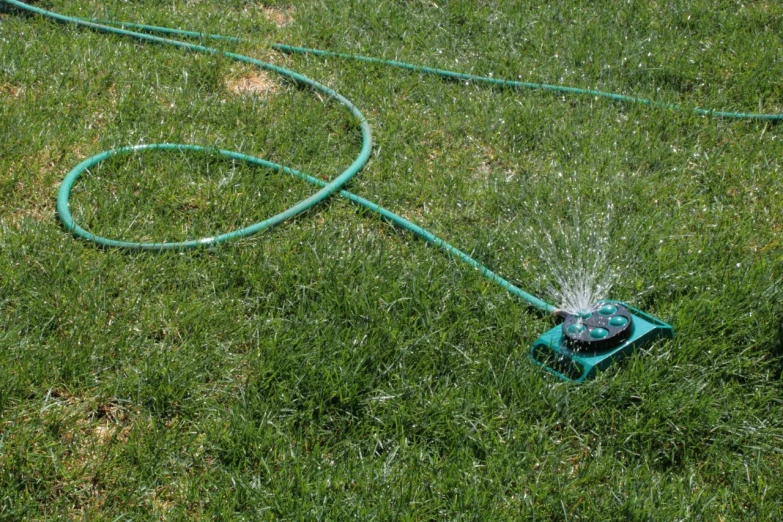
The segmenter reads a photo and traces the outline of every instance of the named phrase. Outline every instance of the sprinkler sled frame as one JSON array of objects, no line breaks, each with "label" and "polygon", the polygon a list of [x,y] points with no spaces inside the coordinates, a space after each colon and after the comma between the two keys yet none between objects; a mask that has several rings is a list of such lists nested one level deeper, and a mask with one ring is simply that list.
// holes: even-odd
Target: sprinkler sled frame
[{"label": "sprinkler sled frame", "polygon": [[674,334],[673,328],[668,324],[643,312],[618,301],[601,300],[597,305],[594,311],[578,315],[555,313],[565,321],[538,338],[530,349],[529,357],[532,362],[563,380],[579,383],[594,376],[598,370],[603,370],[615,362],[632,353],[635,349],[661,338],[672,338]]}]

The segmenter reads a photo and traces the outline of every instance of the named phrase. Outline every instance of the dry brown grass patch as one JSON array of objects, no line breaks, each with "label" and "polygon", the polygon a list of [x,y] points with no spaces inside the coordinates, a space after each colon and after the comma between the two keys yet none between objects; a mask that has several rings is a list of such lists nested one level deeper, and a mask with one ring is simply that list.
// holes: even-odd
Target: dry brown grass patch
[{"label": "dry brown grass patch", "polygon": [[[9,168],[8,175],[13,176],[17,173],[21,173],[14,186],[14,193],[19,196],[14,200],[16,204],[0,213],[0,223],[17,228],[24,220],[28,219],[38,223],[55,218],[56,212],[56,195],[63,176],[67,169],[63,168],[63,163],[66,159],[64,153],[51,146],[46,146],[26,160],[12,163]],[[78,147],[75,152],[79,158],[86,157]]]},{"label": "dry brown grass patch", "polygon": [[262,11],[266,19],[275,24],[279,29],[290,25],[293,21],[293,8],[291,7],[285,9],[270,7],[263,7]]},{"label": "dry brown grass patch", "polygon": [[118,401],[97,402],[93,399],[73,395],[64,390],[52,389],[47,395],[41,415],[50,422],[59,424],[61,441],[67,449],[60,458],[59,463],[61,470],[60,476],[53,487],[55,496],[64,496],[68,498],[71,506],[68,518],[81,519],[90,513],[95,514],[100,512],[107,497],[106,484],[102,481],[100,467],[107,445],[127,442],[130,431],[137,414],[120,405]]},{"label": "dry brown grass patch", "polygon": [[6,84],[0,84],[0,97],[19,98],[24,92],[24,88],[20,86],[17,86],[5,83]]},{"label": "dry brown grass patch", "polygon": [[256,95],[267,96],[276,93],[280,85],[273,80],[271,76],[266,72],[258,69],[254,69],[235,77],[228,78],[225,82],[227,90],[237,95]]},{"label": "dry brown grass patch", "polygon": [[0,214],[0,222],[17,229],[26,219],[39,223],[55,218],[56,212],[55,207],[57,190],[60,182],[50,183],[43,180],[44,176],[39,175],[29,180],[17,182],[14,187],[14,191],[18,196],[19,207],[10,208]]}]

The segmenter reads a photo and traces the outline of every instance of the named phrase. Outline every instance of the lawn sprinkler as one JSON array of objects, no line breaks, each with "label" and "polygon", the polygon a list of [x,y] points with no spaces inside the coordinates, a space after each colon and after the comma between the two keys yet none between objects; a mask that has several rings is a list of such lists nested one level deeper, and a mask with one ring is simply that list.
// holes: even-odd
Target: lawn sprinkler
[{"label": "lawn sprinkler", "polygon": [[658,319],[618,301],[603,300],[598,302],[591,311],[578,314],[567,314],[559,311],[555,314],[564,321],[537,339],[531,348],[529,356],[533,362],[553,374],[566,381],[579,382],[594,377],[597,370],[602,370],[631,353],[636,349],[657,339],[673,337],[674,332],[671,326]]}]

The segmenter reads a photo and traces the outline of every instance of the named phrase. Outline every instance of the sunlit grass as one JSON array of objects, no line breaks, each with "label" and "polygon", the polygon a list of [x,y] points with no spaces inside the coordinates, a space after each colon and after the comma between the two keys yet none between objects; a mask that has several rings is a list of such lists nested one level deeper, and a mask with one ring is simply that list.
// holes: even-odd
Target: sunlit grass
[{"label": "sunlit grass", "polygon": [[[403,519],[568,520],[780,519],[783,494],[779,476],[783,430],[779,335],[783,270],[783,138],[779,124],[719,120],[592,99],[486,88],[357,63],[273,54],[262,43],[274,41],[403,60],[465,72],[594,88],[694,106],[731,110],[783,112],[783,8],[776,3],[679,2],[597,6],[592,3],[320,1],[269,2],[287,21],[249,2],[102,2],[53,0],[38,3],[64,13],[145,22],[254,38],[229,48],[283,64],[341,92],[365,112],[375,133],[376,149],[368,166],[348,189],[419,223],[526,289],[541,294],[554,276],[538,246],[563,223],[592,222],[606,214],[612,263],[622,271],[608,297],[627,301],[675,326],[676,339],[657,343],[580,387],[563,384],[526,361],[528,346],[553,324],[469,268],[339,198],[259,236],[204,251],[155,255],[103,250],[71,238],[57,222],[54,206],[58,182],[78,161],[108,148],[143,143],[180,142],[234,149],[331,179],[353,161],[361,144],[352,118],[332,103],[272,76],[274,88],[242,93],[235,86],[250,73],[225,59],[184,53],[9,13],[0,13],[0,516],[9,519]],[[186,239],[234,230],[284,209],[314,190],[297,180],[202,154],[146,153],[116,158],[84,176],[72,195],[73,215],[89,229],[110,237],[141,240]]]}]

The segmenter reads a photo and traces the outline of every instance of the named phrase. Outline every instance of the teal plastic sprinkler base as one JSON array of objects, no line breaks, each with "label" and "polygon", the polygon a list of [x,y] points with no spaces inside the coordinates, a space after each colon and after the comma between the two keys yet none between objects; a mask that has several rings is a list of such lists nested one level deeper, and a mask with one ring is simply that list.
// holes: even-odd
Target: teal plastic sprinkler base
[{"label": "teal plastic sprinkler base", "polygon": [[532,362],[563,380],[578,383],[595,376],[597,371],[605,369],[615,362],[632,353],[635,349],[661,338],[672,338],[675,332],[669,324],[618,301],[600,301],[601,309],[619,305],[630,312],[631,320],[627,333],[613,346],[600,345],[593,347],[578,347],[566,336],[562,325],[558,325],[537,339],[531,348],[529,356]]}]

